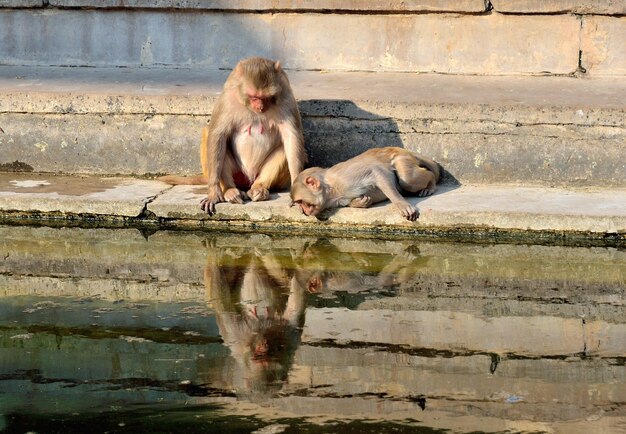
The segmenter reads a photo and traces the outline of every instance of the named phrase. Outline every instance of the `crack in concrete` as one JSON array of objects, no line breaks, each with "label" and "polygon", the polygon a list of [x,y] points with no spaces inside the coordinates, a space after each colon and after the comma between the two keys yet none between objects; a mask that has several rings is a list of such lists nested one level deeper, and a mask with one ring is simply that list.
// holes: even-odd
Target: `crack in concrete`
[{"label": "crack in concrete", "polygon": [[155,214],[148,209],[149,204],[167,192],[174,188],[174,186],[168,186],[155,195],[151,196],[145,198],[142,209],[136,217],[138,218],[153,219],[157,218],[156,214]]},{"label": "crack in concrete", "polygon": [[467,121],[456,118],[412,118],[408,119],[389,117],[377,119],[354,117],[345,116],[311,115],[303,114],[303,119],[325,120],[344,120],[350,122],[367,122],[376,123],[403,122],[407,123],[418,122],[452,122],[461,124],[465,124],[473,122],[480,123],[488,123],[496,127],[500,125],[507,126],[523,127],[544,126],[562,127],[567,126],[588,128],[599,127],[613,128],[626,131],[626,124],[622,125],[595,123],[553,122],[555,123],[545,122],[525,122],[513,121],[509,122],[503,121],[495,121],[491,119],[471,119]]},{"label": "crack in concrete", "polygon": [[500,133],[493,133],[477,131],[459,132],[420,132],[417,131],[413,132],[399,132],[394,134],[403,135],[412,134],[427,135],[431,135],[452,136],[456,135],[460,136],[467,135],[498,136],[530,137],[534,137],[550,139],[563,139],[569,142],[577,142],[586,141],[589,139],[583,138],[563,138],[562,136],[554,135],[528,134],[523,134],[506,132]]}]

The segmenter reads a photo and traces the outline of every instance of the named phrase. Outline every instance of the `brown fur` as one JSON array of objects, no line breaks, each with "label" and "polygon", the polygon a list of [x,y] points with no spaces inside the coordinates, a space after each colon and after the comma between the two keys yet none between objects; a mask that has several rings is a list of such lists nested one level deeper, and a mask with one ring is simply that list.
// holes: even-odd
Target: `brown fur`
[{"label": "brown fur", "polygon": [[440,170],[438,164],[427,158],[398,147],[387,147],[371,149],[353,158],[326,169],[316,167],[303,170],[292,184],[291,191],[292,202],[298,205],[305,215],[317,216],[323,209],[346,206],[363,208],[386,199],[390,200],[405,218],[412,221],[418,217],[418,211],[400,195],[399,189],[422,197],[433,194],[436,189],[436,184],[440,177]]},{"label": "brown fur", "polygon": [[216,102],[208,125],[203,128],[200,150],[203,175],[193,177],[165,176],[158,179],[171,184],[207,184],[207,197],[201,201],[201,208],[210,215],[215,212],[215,205],[220,202],[243,203],[246,198],[255,201],[268,200],[269,190],[286,188],[301,171],[306,161],[300,113],[286,74],[278,62],[256,57],[240,61],[225,82],[223,92]]}]

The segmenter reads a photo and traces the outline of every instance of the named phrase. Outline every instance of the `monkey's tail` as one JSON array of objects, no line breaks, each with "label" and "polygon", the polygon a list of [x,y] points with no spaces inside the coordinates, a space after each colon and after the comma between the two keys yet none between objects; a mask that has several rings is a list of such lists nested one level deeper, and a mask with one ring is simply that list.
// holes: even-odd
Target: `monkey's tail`
[{"label": "monkey's tail", "polygon": [[157,178],[157,180],[164,182],[171,185],[202,185],[207,183],[208,181],[206,177],[202,175],[190,176],[180,176],[168,175],[166,176],[162,176]]}]

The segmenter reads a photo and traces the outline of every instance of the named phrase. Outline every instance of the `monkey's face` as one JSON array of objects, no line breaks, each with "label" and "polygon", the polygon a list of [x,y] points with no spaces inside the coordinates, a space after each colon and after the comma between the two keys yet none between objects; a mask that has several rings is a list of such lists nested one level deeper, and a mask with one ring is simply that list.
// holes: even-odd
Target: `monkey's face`
[{"label": "monkey's face", "polygon": [[322,208],[314,204],[307,202],[303,200],[296,200],[298,201],[294,201],[294,204],[298,205],[303,213],[308,216],[317,216],[322,210]]},{"label": "monkey's face", "polygon": [[275,103],[276,99],[274,95],[269,95],[262,92],[256,91],[247,92],[246,99],[247,97],[248,105],[251,110],[257,113],[264,113],[272,107]]},{"label": "monkey's face", "polygon": [[325,194],[321,177],[322,168],[313,167],[303,171],[297,176],[292,185],[290,192],[292,203],[298,205],[303,213],[308,216],[316,216],[325,209]]}]

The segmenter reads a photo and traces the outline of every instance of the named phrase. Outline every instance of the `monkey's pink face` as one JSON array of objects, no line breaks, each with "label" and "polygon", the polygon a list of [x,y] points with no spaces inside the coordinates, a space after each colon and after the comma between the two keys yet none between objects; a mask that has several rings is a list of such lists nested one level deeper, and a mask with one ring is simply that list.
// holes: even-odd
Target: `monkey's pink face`
[{"label": "monkey's pink face", "polygon": [[252,110],[258,113],[263,113],[267,111],[275,102],[274,96],[269,95],[265,95],[261,93],[255,93],[249,92],[247,96],[250,106]]},{"label": "monkey's pink face", "polygon": [[298,205],[304,214],[308,216],[317,216],[322,210],[321,208],[313,204],[303,201],[295,201],[294,203]]}]

